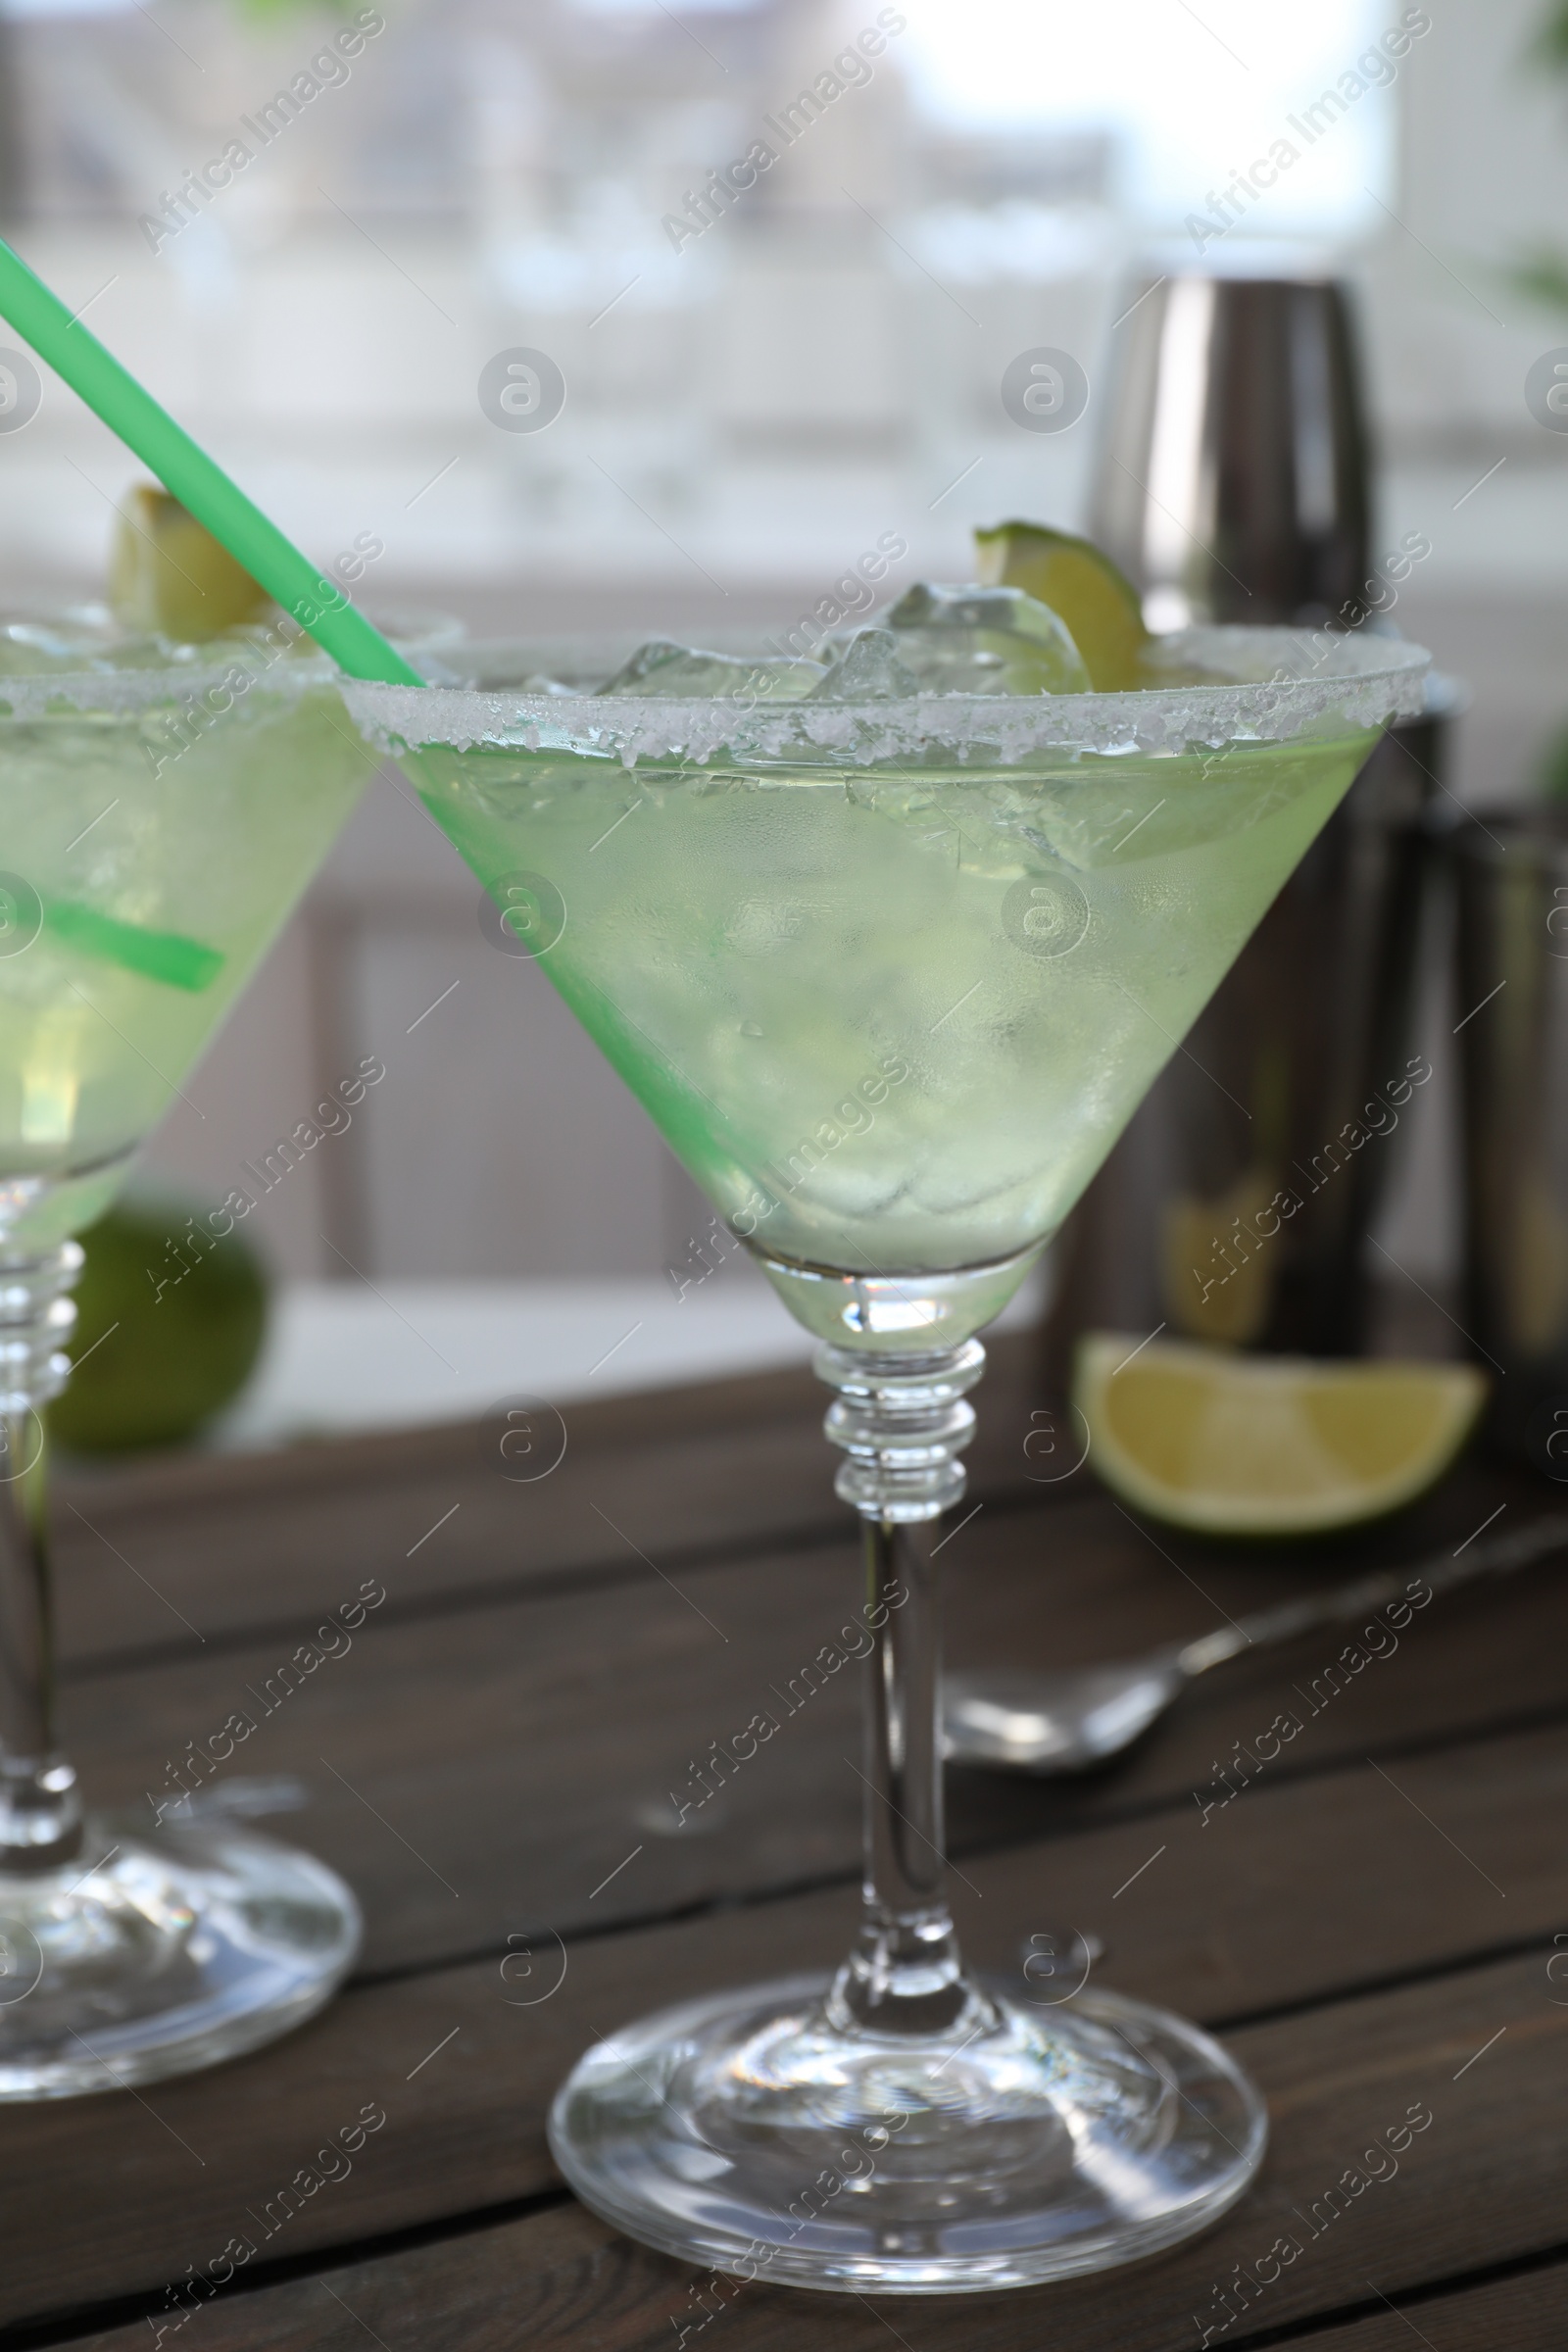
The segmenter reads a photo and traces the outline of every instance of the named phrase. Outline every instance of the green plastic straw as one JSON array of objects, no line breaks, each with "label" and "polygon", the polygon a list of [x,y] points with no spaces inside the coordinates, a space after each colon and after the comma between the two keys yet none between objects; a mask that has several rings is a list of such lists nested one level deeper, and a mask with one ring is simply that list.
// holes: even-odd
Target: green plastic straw
[{"label": "green plastic straw", "polygon": [[130,924],[74,901],[44,901],[42,911],[43,926],[82,955],[113,962],[169,986],[194,993],[204,993],[221,970],[225,959],[222,953],[178,934]]},{"label": "green plastic straw", "polygon": [[269,594],[316,639],[346,674],[361,679],[420,685],[420,675],[270,521],[85,327],[4,241],[0,241],[0,313]]}]

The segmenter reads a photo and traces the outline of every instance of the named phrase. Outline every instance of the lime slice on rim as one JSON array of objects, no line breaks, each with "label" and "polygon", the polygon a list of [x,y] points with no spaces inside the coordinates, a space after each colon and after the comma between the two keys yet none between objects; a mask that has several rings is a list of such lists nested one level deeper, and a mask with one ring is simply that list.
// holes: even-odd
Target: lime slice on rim
[{"label": "lime slice on rim", "polygon": [[239,564],[169,491],[145,482],[131,488],[120,511],[109,565],[109,600],[117,618],[127,628],[153,633],[183,643],[200,642],[268,616],[273,602]]},{"label": "lime slice on rim", "polygon": [[1137,592],[1115,565],[1087,539],[1048,526],[1014,520],[975,532],[978,582],[985,586],[1015,586],[1049,608],[1061,618],[1081,654],[1096,692],[1125,690],[1140,685],[1140,655],[1149,640]]},{"label": "lime slice on rim", "polygon": [[1073,1397],[1090,1429],[1090,1464],[1119,1498],[1170,1524],[1212,1535],[1260,1537],[1319,1534],[1367,1521],[1415,1499],[1447,1469],[1475,1423],[1489,1385],[1481,1372],[1462,1364],[1385,1361],[1334,1362],[1229,1354],[1200,1346],[1096,1333],[1079,1341]]}]

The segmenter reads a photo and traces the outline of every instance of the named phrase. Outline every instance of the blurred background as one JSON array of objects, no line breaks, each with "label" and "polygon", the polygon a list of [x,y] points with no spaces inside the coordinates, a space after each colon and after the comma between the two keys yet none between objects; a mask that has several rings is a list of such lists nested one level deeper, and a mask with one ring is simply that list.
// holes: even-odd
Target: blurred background
[{"label": "blurred background", "polygon": [[[331,13],[260,0],[7,0],[0,8],[0,210],[23,252],[296,538],[374,609],[449,612],[485,635],[604,625],[684,636],[793,624],[868,550],[899,544],[884,589],[972,573],[971,528],[1014,514],[1082,527],[1118,348],[1140,286],[1181,270],[1334,272],[1352,287],[1374,457],[1370,556],[1423,540],[1395,618],[1469,689],[1437,789],[1465,812],[1528,794],[1568,721],[1568,435],[1526,387],[1568,331],[1568,11],[1534,0],[1422,7],[1232,0],[1102,0],[1093,11],[1047,0],[398,0]],[[539,1385],[558,1394],[805,1349],[530,960],[494,953],[479,929],[477,887],[394,778],[383,778],[148,1153],[151,1170],[191,1198],[219,1200],[365,1054],[387,1069],[353,1120],[269,1190],[249,1227],[288,1288],[251,1434],[341,1419],[333,1397],[358,1383],[362,1418],[417,1418],[488,1404],[515,1377],[521,1313]],[[99,592],[115,506],[139,469],[56,379],[33,419],[0,438],[0,596]],[[1454,1010],[1443,942],[1427,939],[1410,1033],[1436,1072],[1407,1121],[1377,1231],[1411,1284],[1441,1302],[1457,1280]],[[1089,397],[1067,429],[1033,430],[1003,398],[1008,364],[1045,346],[1078,363]],[[540,429],[515,430],[484,370],[518,349],[555,364],[565,401]],[[760,143],[778,157],[748,188],[734,167]]]}]

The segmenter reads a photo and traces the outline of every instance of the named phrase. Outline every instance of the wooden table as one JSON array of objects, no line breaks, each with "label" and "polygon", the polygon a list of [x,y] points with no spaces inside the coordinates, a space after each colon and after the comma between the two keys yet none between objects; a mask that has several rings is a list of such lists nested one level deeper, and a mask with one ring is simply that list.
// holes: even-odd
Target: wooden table
[{"label": "wooden table", "polygon": [[[797,1372],[570,1408],[566,1458],[534,1484],[506,1480],[493,1430],[456,1429],[247,1458],[136,1468],[64,1487],[58,1511],[65,1734],[100,1801],[135,1805],[368,1579],[386,1589],[352,1643],[276,1703],[231,1771],[299,1776],[311,1805],[277,1826],[330,1860],[360,1890],[368,1928],[360,1976],[321,2019],[254,2057],[136,2094],[0,2109],[0,2343],[236,2352],[282,2346],[443,2352],[709,2346],[1052,2352],[1306,2342],[1317,2352],[1559,2348],[1568,2337],[1568,1916],[1562,1867],[1568,1774],[1568,1563],[1439,1599],[1338,1690],[1324,1675],[1343,1643],[1321,1636],[1213,1675],[1121,1766],[1072,1785],[950,1775],[956,1904],[972,1958],[1015,1975],[1030,1936],[1075,1927],[1104,1938],[1102,1982],[1167,2002],[1224,2034],[1268,2094],[1274,2137],[1257,2186],[1211,2234],[1127,2271],[1016,2295],[867,2302],[750,2286],[699,2329],[698,2275],[632,2245],[580,2209],[553,2173],[541,2127],[551,2089],[591,2039],[665,1999],[841,1956],[855,1918],[859,1789],[853,1674],[835,1679],[680,1833],[669,1794],[841,1626],[857,1595],[853,1528],[833,1499],[816,1385]],[[1050,1486],[1023,1447],[1040,1396],[1024,1341],[999,1343],[980,1402],[970,1517],[945,1549],[953,1662],[1088,1661],[1127,1652],[1361,1565],[1449,1552],[1503,1504],[1509,1528],[1563,1498],[1476,1463],[1391,1529],[1298,1560],[1214,1549],[1139,1528],[1082,1474]],[[1202,1814],[1221,1769],[1288,1708],[1304,1728],[1231,1804]],[[1221,2297],[1288,2230],[1305,2249],[1226,2327]],[[172,2295],[167,2283],[212,2273],[235,2238],[258,2250],[212,2300]],[[1420,2107],[1433,2118],[1389,2176],[1367,2150]],[[320,2154],[365,2115],[385,2115],[349,2160]]]}]

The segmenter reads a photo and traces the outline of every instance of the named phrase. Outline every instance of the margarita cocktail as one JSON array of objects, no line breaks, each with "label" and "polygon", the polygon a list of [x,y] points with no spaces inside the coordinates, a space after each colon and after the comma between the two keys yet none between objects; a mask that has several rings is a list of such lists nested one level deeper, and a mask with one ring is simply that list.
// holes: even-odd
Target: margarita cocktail
[{"label": "margarita cocktail", "polygon": [[93,1220],[118,1187],[129,1155],[171,1105],[182,1081],[295,903],[364,784],[366,760],[331,687],[331,667],[257,631],[221,644],[176,648],[125,637],[89,615],[0,625],[0,1168],[8,1250],[59,1241]]},{"label": "margarita cocktail", "polygon": [[[1054,1232],[1367,755],[1376,731],[1344,713],[1289,742],[1221,738],[1201,687],[1187,688],[1197,741],[1149,741],[1144,696],[1057,699],[1064,742],[1007,745],[1020,704],[936,699],[910,706],[761,701],[751,681],[778,688],[780,667],[735,663],[726,701],[627,708],[620,699],[532,705],[498,692],[460,715],[494,730],[459,748],[424,745],[406,760],[427,806],[498,901],[515,942],[539,955],[552,981],[736,1231],[772,1256],[855,1272],[942,1272],[1011,1257]],[[1271,674],[1280,645],[1194,631],[1170,657]],[[1386,647],[1352,650],[1387,664]]]},{"label": "margarita cocktail", "polygon": [[568,2180],[594,2208],[650,2244],[745,2278],[876,2292],[985,2289],[1099,2268],[1176,2242],[1223,2212],[1253,2177],[1266,2133],[1260,2098],[1217,2042],[1163,2011],[1092,1987],[1053,2004],[976,1981],[963,1968],[944,1894],[931,1527],[960,1493],[981,1328],[1004,1305],[1360,765],[1383,722],[1417,706],[1425,656],[1396,642],[1224,629],[1193,631],[1139,654],[1140,686],[1095,693],[1060,620],[1016,590],[921,589],[821,662],[730,659],[653,644],[614,672],[542,652],[488,655],[467,691],[347,684],[344,697],[370,739],[393,752],[492,895],[514,947],[534,956],[801,1320],[817,1335],[842,1494],[862,1514],[866,1570],[865,1900],[858,1942],[839,1971],[687,2003],[604,2040],[578,2064],[554,2106],[551,2143]]},{"label": "margarita cocktail", "polygon": [[333,690],[331,664],[284,635],[258,628],[199,647],[127,635],[91,613],[0,624],[0,1566],[6,1619],[0,1652],[0,1941],[7,1957],[0,2014],[0,2099],[65,2095],[187,2070],[270,2037],[326,1999],[358,1947],[358,1908],[339,1880],[311,1859],[232,1827],[83,1818],[71,1766],[55,1749],[51,1723],[41,1406],[64,1385],[79,1249],[70,1238],[100,1214],[300,895],[364,785],[369,764]]}]

